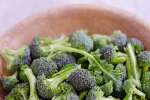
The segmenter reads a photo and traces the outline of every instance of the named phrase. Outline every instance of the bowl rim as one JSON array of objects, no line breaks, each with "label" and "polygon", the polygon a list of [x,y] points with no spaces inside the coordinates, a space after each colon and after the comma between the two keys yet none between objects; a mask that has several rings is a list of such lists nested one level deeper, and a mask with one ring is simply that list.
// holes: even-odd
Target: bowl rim
[{"label": "bowl rim", "polygon": [[30,15],[19,21],[11,27],[6,30],[7,31],[1,32],[4,34],[0,35],[0,39],[2,37],[6,37],[8,35],[13,34],[15,33],[11,33],[11,30],[15,29],[15,28],[24,23],[27,23],[31,21],[29,20],[32,20],[42,17],[46,16],[51,13],[58,13],[66,11],[75,10],[79,10],[86,9],[90,10],[103,11],[110,14],[110,15],[117,16],[119,17],[117,18],[122,18],[136,23],[143,26],[146,29],[150,31],[150,24],[144,20],[144,22],[141,17],[137,16],[137,15],[126,10],[115,7],[109,5],[103,4],[105,5],[91,4],[63,4],[65,5],[61,5],[48,8],[47,9],[40,12],[38,12],[32,15]]}]

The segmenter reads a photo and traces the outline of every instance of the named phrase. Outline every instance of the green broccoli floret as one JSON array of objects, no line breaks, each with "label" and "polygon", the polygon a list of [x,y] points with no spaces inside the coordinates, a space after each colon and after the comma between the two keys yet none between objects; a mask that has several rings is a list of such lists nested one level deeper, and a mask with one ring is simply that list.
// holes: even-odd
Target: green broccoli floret
[{"label": "green broccoli floret", "polygon": [[26,83],[21,83],[17,85],[11,90],[11,91],[5,98],[5,100],[28,100],[29,94],[29,85]]},{"label": "green broccoli floret", "polygon": [[92,88],[88,93],[85,100],[119,100],[110,96],[108,97],[104,97],[104,94],[100,87],[95,86],[97,87]]},{"label": "green broccoli floret", "polygon": [[123,51],[126,46],[127,42],[127,36],[123,33],[120,31],[114,31],[111,37],[112,41],[112,43],[118,47],[120,51]]},{"label": "green broccoli floret", "polygon": [[57,96],[55,96],[51,99],[54,100],[80,100],[78,95],[74,93],[69,93],[68,94],[64,94]]},{"label": "green broccoli floret", "polygon": [[144,46],[142,42],[143,41],[138,40],[140,39],[134,38],[130,38],[132,39],[129,39],[128,43],[132,43],[131,44],[135,50],[135,51],[137,54],[144,50]]},{"label": "green broccoli floret", "polygon": [[53,74],[56,73],[58,68],[56,64],[53,60],[46,58],[42,57],[37,59],[36,59],[32,62],[31,67],[31,68],[33,72],[36,76],[40,75],[44,74],[42,75],[48,76]]},{"label": "green broccoli floret", "polygon": [[105,82],[104,81],[103,76],[101,71],[95,71],[91,74],[95,77],[96,83],[96,84],[100,86],[101,85]]},{"label": "green broccoli floret", "polygon": [[76,60],[74,56],[68,53],[60,53],[58,54],[57,54],[54,56],[52,58],[56,64],[58,68],[59,71],[63,66],[64,66],[68,64],[72,64],[76,63]]},{"label": "green broccoli floret", "polygon": [[3,58],[6,64],[6,67],[8,71],[14,72],[21,66],[25,64],[30,65],[31,60],[30,53],[30,49],[27,47],[23,47],[18,50],[6,49],[2,50],[2,52],[0,54]]},{"label": "green broccoli floret", "polygon": [[106,45],[107,45],[111,42],[111,38],[110,37],[106,35],[95,34],[93,35],[92,36],[94,43],[94,48],[97,49],[101,48]]},{"label": "green broccoli floret", "polygon": [[142,89],[144,93],[145,93],[147,98],[150,99],[150,72],[144,72],[142,78],[141,82],[142,84]]},{"label": "green broccoli floret", "polygon": [[123,53],[119,52],[116,52],[115,47],[114,47],[111,45],[107,45],[103,46],[100,50],[101,58],[106,60],[114,64],[124,63],[126,61],[127,57],[127,55]]},{"label": "green broccoli floret", "polygon": [[135,94],[141,97],[141,100],[145,100],[145,94],[136,88],[137,85],[139,84],[136,80],[132,79],[128,79],[124,82],[124,86],[123,87],[126,93],[126,95],[124,99],[125,100],[133,100],[133,95]]},{"label": "green broccoli floret", "polygon": [[54,75],[50,78],[45,78],[45,76],[42,76],[44,75],[38,77],[37,84],[37,89],[40,96],[47,99],[53,98],[52,97],[57,95],[61,93],[61,88],[59,87],[60,83],[61,83],[66,80],[67,80],[67,79],[71,73],[78,69],[78,67],[74,65],[66,65],[62,70],[55,74],[52,74]]},{"label": "green broccoli floret", "polygon": [[93,49],[93,40],[87,35],[87,31],[81,30],[79,31],[73,32],[72,36],[70,38],[71,45],[72,47],[87,51],[89,52],[90,51]]},{"label": "green broccoli floret", "polygon": [[72,73],[71,74],[68,79],[68,80],[73,86],[77,91],[82,91],[90,89],[96,85],[96,81],[95,80],[87,70],[83,69],[79,69],[74,72]]},{"label": "green broccoli floret", "polygon": [[17,78],[17,72],[12,75],[10,76],[5,76],[0,78],[0,79],[2,82],[3,87],[5,90],[10,91],[11,89],[15,87],[15,86],[19,81]]},{"label": "green broccoli floret", "polygon": [[33,73],[31,69],[26,65],[25,65],[21,67],[22,72],[23,71],[26,76],[27,77],[30,88],[30,92],[29,99],[27,100],[39,100],[39,98],[37,94],[36,87],[36,80],[37,82],[36,78]]},{"label": "green broccoli floret", "polygon": [[105,96],[107,96],[111,95],[111,94],[113,91],[113,83],[114,82],[110,81],[100,87],[102,91],[103,91]]},{"label": "green broccoli floret", "polygon": [[144,51],[140,53],[137,58],[138,58],[138,62],[139,66],[143,67],[144,72],[145,71],[149,71],[148,70],[150,66],[150,51]]}]

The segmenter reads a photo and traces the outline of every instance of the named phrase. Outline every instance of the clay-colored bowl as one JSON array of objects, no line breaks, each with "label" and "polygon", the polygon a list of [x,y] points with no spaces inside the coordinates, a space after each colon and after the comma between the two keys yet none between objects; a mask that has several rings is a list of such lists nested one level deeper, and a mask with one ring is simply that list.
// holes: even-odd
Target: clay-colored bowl
[{"label": "clay-colored bowl", "polygon": [[[52,8],[46,11],[36,15],[30,17],[19,23],[15,26],[9,30],[4,35],[0,37],[0,46],[1,50],[6,47],[15,48],[17,48],[23,45],[30,43],[31,39],[37,34],[46,36],[50,36],[52,37],[60,34],[61,33],[67,34],[67,35],[71,34],[71,32],[76,30],[79,29],[85,29],[89,30],[90,33],[94,33],[109,34],[114,30],[121,30],[127,34],[129,36],[137,37],[143,41],[147,49],[149,48],[150,50],[150,28],[144,23],[140,21],[134,16],[127,12],[113,8],[109,7],[100,6],[80,5],[70,5],[72,6],[67,6]],[[5,75],[6,73],[4,66],[1,65],[5,65],[4,64],[1,60],[0,69],[0,75]],[[6,94],[1,87],[0,92],[0,100],[3,100],[5,94]]]}]

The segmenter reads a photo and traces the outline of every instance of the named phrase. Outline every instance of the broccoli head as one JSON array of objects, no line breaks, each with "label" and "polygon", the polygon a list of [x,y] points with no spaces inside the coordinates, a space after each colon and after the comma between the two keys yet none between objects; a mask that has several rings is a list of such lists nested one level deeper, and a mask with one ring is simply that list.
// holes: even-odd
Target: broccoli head
[{"label": "broccoli head", "polygon": [[150,51],[144,51],[140,53],[137,58],[138,58],[138,60],[139,66],[143,67],[144,71],[147,71],[150,66]]},{"label": "broccoli head", "polygon": [[59,71],[63,66],[64,66],[68,64],[72,64],[76,63],[76,60],[74,56],[68,53],[60,53],[58,54],[57,54],[54,56],[52,58],[56,64],[58,68]]},{"label": "broccoli head", "polygon": [[135,50],[135,51],[137,54],[144,50],[144,46],[142,42],[143,41],[138,40],[140,39],[135,38],[131,38],[131,40],[130,38],[128,42],[131,43],[131,44]]},{"label": "broccoli head", "polygon": [[54,74],[53,74],[51,78],[45,78],[45,77],[44,75],[40,76],[38,76],[37,83],[37,89],[40,96],[46,99],[51,99],[52,97],[57,95],[61,93],[62,91],[61,92],[61,87],[58,86],[64,81],[67,80],[67,79],[71,73],[78,69],[78,67],[74,65],[67,65],[63,68],[65,69],[60,70],[58,73]]},{"label": "broccoli head", "polygon": [[28,93],[29,95],[29,85],[26,83],[20,83],[14,87],[11,91],[5,98],[5,100],[28,100],[29,96]]},{"label": "broccoli head", "polygon": [[94,48],[97,49],[101,48],[106,45],[107,45],[111,42],[111,38],[110,37],[106,35],[95,34],[92,36],[94,43]]},{"label": "broccoli head", "polygon": [[21,66],[25,64],[30,65],[31,61],[30,53],[30,49],[27,47],[23,47],[18,50],[6,49],[2,50],[1,54],[0,55],[2,56],[6,63],[6,67],[8,71],[10,71],[14,72]]},{"label": "broccoli head", "polygon": [[5,76],[0,79],[2,82],[2,84],[5,90],[10,91],[13,87],[14,89],[15,85],[20,81],[17,79],[17,72],[12,75],[10,76]]},{"label": "broccoli head", "polygon": [[45,76],[51,75],[57,72],[57,68],[58,69],[56,64],[53,60],[46,58],[42,57],[37,59],[36,58],[33,62],[32,61],[31,68],[33,72],[36,76],[39,75],[43,75],[41,74],[47,75]]},{"label": "broccoli head", "polygon": [[26,76],[27,77],[30,89],[30,93],[29,98],[28,100],[39,100],[39,98],[37,94],[36,87],[36,78],[33,73],[31,69],[26,65],[22,66],[21,70],[23,71]]},{"label": "broccoli head", "polygon": [[123,51],[127,43],[127,36],[123,33],[120,31],[114,31],[111,37],[112,39],[112,43],[118,47],[119,49],[119,50]]},{"label": "broccoli head", "polygon": [[96,81],[95,80],[87,70],[83,69],[79,69],[74,72],[72,73],[71,74],[68,79],[68,80],[73,86],[77,91],[81,91],[90,89],[96,85]]},{"label": "broccoli head", "polygon": [[87,31],[82,30],[74,32],[70,38],[70,40],[72,47],[80,49],[87,51],[91,51],[93,48],[93,40],[87,35]]},{"label": "broccoli head", "polygon": [[149,98],[150,100],[150,72],[144,72],[142,78],[141,82],[142,84],[142,89],[145,94],[146,94],[148,100]]}]

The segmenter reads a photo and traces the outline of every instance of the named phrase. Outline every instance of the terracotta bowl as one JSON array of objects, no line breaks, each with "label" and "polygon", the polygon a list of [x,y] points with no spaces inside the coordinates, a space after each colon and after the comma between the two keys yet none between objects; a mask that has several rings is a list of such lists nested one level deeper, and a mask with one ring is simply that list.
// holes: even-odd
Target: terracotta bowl
[{"label": "terracotta bowl", "polygon": [[[85,29],[89,30],[89,33],[94,33],[109,34],[114,30],[121,30],[127,34],[129,36],[136,37],[140,39],[145,43],[146,49],[150,49],[150,30],[149,26],[142,22],[134,16],[127,12],[113,8],[109,7],[101,6],[81,5],[69,5],[71,6],[67,6],[52,8],[46,11],[36,15],[27,18],[16,25],[9,30],[2,36],[0,38],[0,50],[1,50],[6,47],[15,48],[17,48],[23,45],[30,43],[31,39],[36,35],[48,36],[52,37],[60,35],[60,33],[61,33],[68,35],[72,33],[70,32],[80,29]],[[6,75],[7,72],[5,70],[4,63],[1,58],[0,69],[0,75]],[[1,87],[0,90],[0,100],[3,100],[6,93]]]}]

